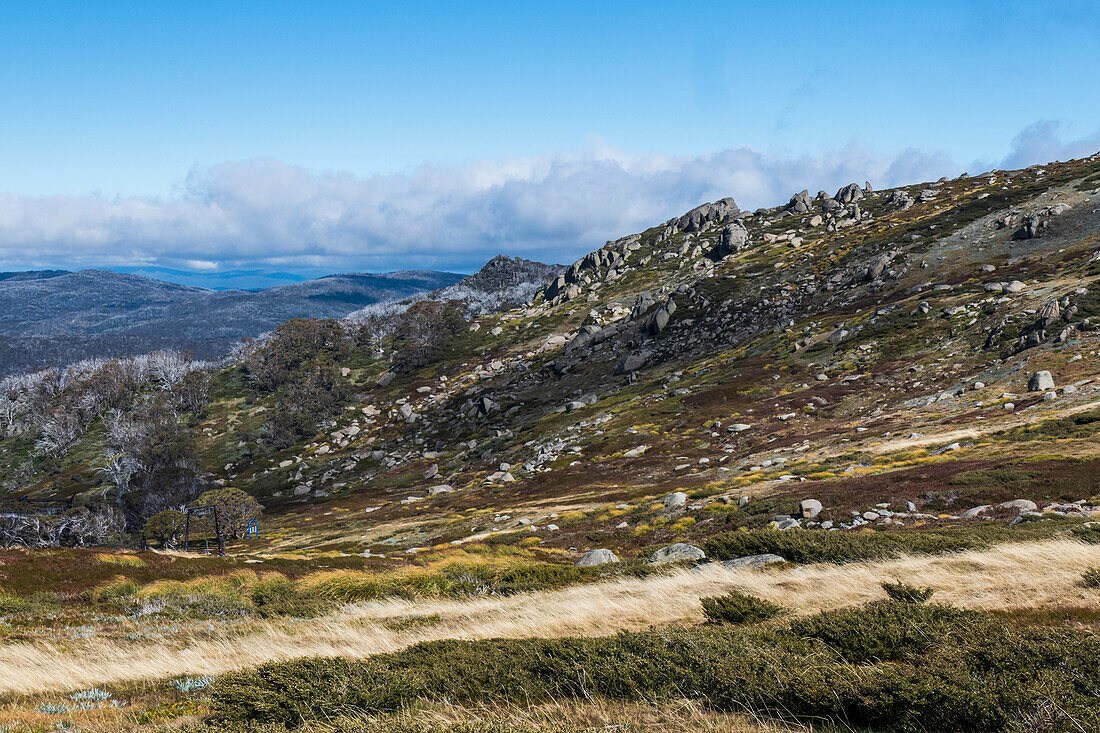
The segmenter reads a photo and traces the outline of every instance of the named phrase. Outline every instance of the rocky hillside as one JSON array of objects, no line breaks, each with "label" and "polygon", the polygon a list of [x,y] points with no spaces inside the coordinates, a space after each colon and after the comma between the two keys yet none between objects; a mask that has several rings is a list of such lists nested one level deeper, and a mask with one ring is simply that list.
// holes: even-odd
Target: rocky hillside
[{"label": "rocky hillside", "polygon": [[[525,306],[477,316],[445,299],[416,302],[382,331],[366,321],[282,327],[235,366],[213,374],[208,407],[183,421],[192,435],[201,484],[241,487],[265,504],[265,536],[252,552],[322,552],[399,564],[441,548],[481,541],[535,547],[555,561],[751,555],[738,528],[838,532],[869,528],[887,533],[944,530],[991,522],[1015,532],[1089,518],[1100,499],[1100,337],[1100,156],[1017,171],[996,171],[882,191],[853,183],[833,193],[800,191],[776,207],[745,212],[727,198],[605,245],[563,270]],[[36,458],[25,489],[43,496],[101,494],[105,478],[92,467],[103,435],[93,429],[65,458]],[[26,432],[7,439],[7,456],[23,451],[35,428],[28,419]]]},{"label": "rocky hillside", "polygon": [[389,316],[403,311],[416,302],[424,300],[463,302],[469,314],[482,315],[496,312],[528,303],[565,268],[559,265],[547,264],[505,255],[498,255],[485,264],[479,271],[463,278],[453,285],[429,292],[417,294],[401,300],[369,306],[350,314],[349,320],[356,321]]}]

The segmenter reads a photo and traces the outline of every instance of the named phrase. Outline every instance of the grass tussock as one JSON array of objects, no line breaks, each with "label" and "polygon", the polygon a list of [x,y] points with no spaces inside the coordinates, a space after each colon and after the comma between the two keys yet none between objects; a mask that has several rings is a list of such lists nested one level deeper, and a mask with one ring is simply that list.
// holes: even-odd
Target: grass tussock
[{"label": "grass tussock", "polygon": [[294,580],[274,571],[260,575],[249,569],[222,575],[205,576],[185,581],[161,580],[142,585],[121,576],[84,593],[85,599],[133,614],[157,614],[189,618],[293,617],[311,618],[332,610],[336,605],[390,598],[427,598],[508,595],[526,592],[552,590],[624,574],[643,575],[657,572],[650,567],[627,563],[601,568],[581,568],[514,555],[496,556],[465,553],[423,566],[380,573],[355,570],[319,571]]},{"label": "grass tussock", "polygon": [[100,553],[96,555],[96,560],[101,563],[124,566],[126,567],[143,568],[147,566],[147,562],[137,555],[116,553]]}]

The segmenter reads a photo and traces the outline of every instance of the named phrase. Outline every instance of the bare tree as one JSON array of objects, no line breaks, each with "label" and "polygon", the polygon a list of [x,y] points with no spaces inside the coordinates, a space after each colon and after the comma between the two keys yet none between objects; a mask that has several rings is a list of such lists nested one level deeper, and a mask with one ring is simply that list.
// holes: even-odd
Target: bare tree
[{"label": "bare tree", "polygon": [[36,449],[39,453],[61,457],[65,455],[80,438],[83,432],[84,426],[78,415],[70,412],[61,411],[53,414],[44,421],[40,428],[40,435],[35,445]]},{"label": "bare tree", "polygon": [[142,463],[134,456],[122,451],[113,451],[109,450],[103,459],[104,464],[96,469],[105,475],[114,487],[117,493],[117,501],[121,502],[123,497],[129,490],[133,476],[144,469]]},{"label": "bare tree", "polygon": [[37,548],[61,545],[70,546],[84,546],[101,544],[121,537],[125,527],[122,512],[113,506],[102,505],[91,507],[78,507],[57,515],[13,515],[0,517],[0,547],[21,546]]},{"label": "bare tree", "polygon": [[190,372],[183,378],[175,389],[174,393],[179,403],[180,408],[186,412],[197,415],[203,411],[209,400],[210,377],[202,371],[195,370]]},{"label": "bare tree", "polygon": [[170,350],[159,350],[148,355],[148,362],[152,377],[163,390],[170,390],[178,385],[193,367],[192,361],[182,353]]}]

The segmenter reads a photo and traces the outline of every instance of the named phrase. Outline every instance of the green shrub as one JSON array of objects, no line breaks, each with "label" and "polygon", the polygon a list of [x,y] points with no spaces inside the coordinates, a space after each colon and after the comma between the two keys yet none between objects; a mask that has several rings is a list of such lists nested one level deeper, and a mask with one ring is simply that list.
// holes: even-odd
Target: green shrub
[{"label": "green shrub", "polygon": [[267,664],[252,670],[223,676],[214,684],[211,707],[214,718],[222,723],[277,723],[295,725],[360,713],[374,714],[401,709],[420,700],[444,700],[460,703],[534,703],[553,700],[598,698],[652,700],[691,697],[719,709],[811,722],[817,726],[900,731],[1005,731],[1029,724],[1034,729],[1065,731],[1089,729],[1100,690],[1100,639],[1065,629],[1018,629],[984,614],[935,605],[885,602],[796,620],[782,630],[721,625],[620,634],[616,637],[429,642],[362,661],[310,658]]},{"label": "green shrub", "polygon": [[900,581],[892,582],[881,582],[881,586],[891,600],[910,603],[923,603],[930,599],[934,593],[934,589],[930,588],[921,588]]},{"label": "green shrub", "polygon": [[963,631],[972,632],[989,626],[992,622],[987,616],[942,605],[927,605],[887,601],[860,608],[848,608],[825,612],[803,619],[795,620],[791,625],[792,631],[801,636],[814,638],[825,642],[846,661],[860,664],[875,661],[896,661],[913,658],[931,650],[936,643],[952,633]]},{"label": "green shrub", "polygon": [[1004,434],[1008,439],[1014,441],[1031,440],[1038,438],[1064,439],[1069,438],[1084,438],[1094,435],[1100,428],[1100,411],[1091,411],[1076,414],[1067,417],[1044,421],[1035,425],[1029,425],[1013,429]]},{"label": "green shrub", "polygon": [[935,554],[982,548],[1005,541],[1021,541],[1049,537],[1074,525],[1050,520],[1033,523],[1025,522],[1012,526],[996,523],[918,531],[899,530],[877,531],[872,530],[827,532],[814,530],[794,532],[769,529],[741,530],[717,534],[704,541],[703,548],[709,557],[720,560],[765,553],[777,554],[792,562],[802,563],[825,562],[849,562],[889,558],[905,554]]},{"label": "green shrub", "polygon": [[1083,574],[1081,584],[1083,587],[1090,588],[1100,588],[1100,567],[1093,567],[1086,570]]},{"label": "green shrub", "polygon": [[164,546],[173,545],[181,539],[185,531],[186,517],[184,513],[178,510],[169,509],[161,511],[151,516],[147,521],[143,530],[143,534],[147,543],[151,545],[160,545]]},{"label": "green shrub", "polygon": [[734,590],[725,595],[701,599],[704,616],[710,623],[726,623],[739,624],[754,623],[771,619],[788,612],[787,608],[763,599]]},{"label": "green shrub", "polygon": [[[208,506],[216,506],[218,527],[214,527],[214,519],[204,517],[201,521],[202,529],[209,531],[219,528],[223,535],[233,538],[244,535],[246,529],[251,520],[260,518],[261,507],[257,500],[248,493],[236,488],[227,487],[206,491],[191,503],[191,507]],[[196,523],[193,519],[192,531],[196,531]]]},{"label": "green shrub", "polygon": [[1075,539],[1078,539],[1089,544],[1100,544],[1100,523],[1091,522],[1081,526],[1073,528],[1072,533]]}]

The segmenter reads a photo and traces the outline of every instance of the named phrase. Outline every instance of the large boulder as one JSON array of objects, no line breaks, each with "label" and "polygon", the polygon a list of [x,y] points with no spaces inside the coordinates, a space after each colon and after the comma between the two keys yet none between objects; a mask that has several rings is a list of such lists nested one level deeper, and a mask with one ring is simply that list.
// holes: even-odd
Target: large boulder
[{"label": "large boulder", "polygon": [[670,297],[654,313],[650,321],[650,331],[654,334],[660,334],[667,326],[676,310],[676,304]]},{"label": "large boulder", "polygon": [[616,374],[628,374],[641,368],[647,363],[651,356],[651,353],[647,351],[640,351],[629,354],[621,360],[616,369]]},{"label": "large boulder", "polygon": [[1034,373],[1031,377],[1028,384],[1028,390],[1032,392],[1043,392],[1055,389],[1055,384],[1052,376],[1050,372],[1046,370],[1042,370]]},{"label": "large boulder", "polygon": [[1047,218],[1042,213],[1036,212],[1026,216],[1022,226],[1014,233],[1014,239],[1023,240],[1041,237],[1046,229],[1047,225]]},{"label": "large boulder", "polygon": [[1010,501],[1003,502],[997,507],[1008,509],[1015,509],[1021,513],[1034,512],[1038,510],[1038,507],[1036,503],[1030,500],[1024,499],[1018,499]]},{"label": "large boulder", "polygon": [[900,206],[903,211],[909,208],[914,204],[914,200],[906,191],[898,189],[892,192],[887,203],[893,205]]},{"label": "large boulder", "polygon": [[718,242],[713,252],[712,257],[722,258],[731,255],[747,246],[749,239],[749,234],[745,226],[739,222],[734,222],[724,227],[723,227],[719,234]]},{"label": "large boulder", "polygon": [[708,222],[722,221],[735,216],[740,213],[740,209],[732,198],[727,197],[715,202],[701,205],[693,209],[677,219],[674,223],[677,229],[690,232],[699,230]]},{"label": "large boulder", "polygon": [[670,320],[670,315],[668,311],[662,308],[655,313],[651,323],[651,331],[655,334],[661,333],[667,326]]},{"label": "large boulder", "polygon": [[882,276],[886,269],[893,259],[894,253],[885,253],[876,259],[868,268],[864,274],[864,279],[868,281],[872,281]]},{"label": "large boulder", "polygon": [[1056,298],[1050,298],[1040,308],[1037,315],[1039,324],[1041,328],[1048,328],[1055,324],[1062,316],[1061,306],[1059,302]]},{"label": "large boulder", "polygon": [[852,203],[861,199],[864,195],[863,191],[857,183],[851,183],[846,186],[842,187],[837,193],[834,198],[839,202],[844,204]]},{"label": "large boulder", "polygon": [[701,548],[685,543],[676,543],[660,549],[653,553],[648,564],[655,565],[686,561],[696,561],[705,559],[705,553]]},{"label": "large boulder", "polygon": [[591,567],[620,562],[619,558],[609,549],[595,549],[587,552],[575,563],[575,567]]},{"label": "large boulder", "polygon": [[806,519],[812,519],[817,517],[823,509],[822,505],[818,500],[812,499],[805,499],[800,502],[800,508],[801,516]]},{"label": "large boulder", "polygon": [[801,214],[811,211],[812,201],[807,190],[804,189],[792,197],[784,210],[794,214]]}]

